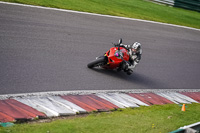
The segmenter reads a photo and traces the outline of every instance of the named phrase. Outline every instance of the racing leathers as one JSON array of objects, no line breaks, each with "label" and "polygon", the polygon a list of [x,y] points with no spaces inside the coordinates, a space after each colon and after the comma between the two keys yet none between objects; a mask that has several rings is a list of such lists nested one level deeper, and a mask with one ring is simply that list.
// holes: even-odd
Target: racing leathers
[{"label": "racing leathers", "polygon": [[120,46],[126,48],[128,50],[129,54],[129,61],[128,65],[126,62],[126,65],[124,69],[125,73],[126,71],[128,75],[129,73],[129,75],[132,74],[133,70],[138,63],[140,62],[142,53],[141,44],[137,42],[136,42],[131,45],[120,44]]}]

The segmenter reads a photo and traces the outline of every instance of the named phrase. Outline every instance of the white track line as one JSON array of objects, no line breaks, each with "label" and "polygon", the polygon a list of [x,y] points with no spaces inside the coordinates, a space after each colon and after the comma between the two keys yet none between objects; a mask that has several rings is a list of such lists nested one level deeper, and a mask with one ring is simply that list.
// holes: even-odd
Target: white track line
[{"label": "white track line", "polygon": [[164,23],[152,21],[139,19],[129,18],[116,16],[106,15],[99,14],[93,13],[84,12],[69,10],[55,8],[45,7],[37,6],[22,4],[15,3],[5,2],[0,1],[0,4],[5,4],[14,5],[28,7],[43,9],[52,10],[64,12],[68,12],[73,13],[83,14],[97,16],[105,17],[114,18],[126,20],[138,21],[142,22],[146,22],[151,23],[164,25],[176,27],[188,29],[200,31],[200,29],[193,28],[185,26],[176,25],[172,24]]},{"label": "white track line", "polygon": [[108,93],[161,93],[178,92],[200,92],[200,89],[129,89],[125,90],[84,90],[68,91],[57,91],[41,92],[24,93],[14,94],[0,94],[0,100],[2,100],[12,98],[21,97],[19,98],[26,97],[46,97],[50,96],[65,95],[84,95],[91,94]]}]

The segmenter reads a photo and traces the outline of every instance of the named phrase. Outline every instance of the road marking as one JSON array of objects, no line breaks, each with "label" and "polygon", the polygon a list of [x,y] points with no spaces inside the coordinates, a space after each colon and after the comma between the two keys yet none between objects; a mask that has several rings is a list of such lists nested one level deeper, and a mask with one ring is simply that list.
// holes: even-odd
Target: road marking
[{"label": "road marking", "polygon": [[125,90],[84,90],[68,91],[56,91],[40,92],[25,93],[9,94],[0,94],[0,100],[8,99],[10,98],[21,97],[29,97],[33,96],[42,97],[54,96],[61,95],[84,95],[91,94],[108,93],[151,93],[156,93],[173,92],[200,92],[200,90],[198,89],[177,89],[179,90],[173,89],[127,89]]},{"label": "road marking", "polygon": [[77,11],[62,9],[55,8],[45,7],[39,6],[29,5],[16,3],[4,2],[0,1],[1,4],[5,4],[14,5],[28,7],[43,9],[52,10],[64,12],[67,12],[81,14],[90,15],[103,17],[114,18],[126,20],[137,21],[150,23],[159,24],[163,25],[176,27],[188,29],[199,31],[200,31],[200,29],[190,27],[177,25],[173,24],[164,23],[158,22],[147,20],[138,19],[130,18],[116,16],[106,15],[99,14],[86,12]]}]

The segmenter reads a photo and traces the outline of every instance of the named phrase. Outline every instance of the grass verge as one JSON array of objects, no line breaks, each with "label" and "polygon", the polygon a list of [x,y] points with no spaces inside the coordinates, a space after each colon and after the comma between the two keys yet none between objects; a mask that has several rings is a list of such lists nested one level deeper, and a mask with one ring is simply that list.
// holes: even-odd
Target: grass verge
[{"label": "grass verge", "polygon": [[34,123],[16,124],[15,126],[6,128],[0,127],[0,132],[3,133],[16,133],[14,132],[21,133],[95,133],[125,133],[147,133],[145,132],[152,133],[165,133],[176,130],[180,127],[198,122],[200,121],[200,104],[192,103],[194,104],[187,104],[186,111],[184,112],[181,111],[181,106],[175,104],[159,105],[155,105],[147,107],[142,107],[131,109],[132,108],[118,110],[118,111],[98,113],[93,113],[85,117],[80,118],[76,118],[70,119],[72,118],[54,120],[48,123]]},{"label": "grass verge", "polygon": [[105,0],[107,1],[99,0],[1,0],[3,1],[20,3],[50,7],[66,9],[95,13],[119,16],[149,20],[180,25],[191,27],[198,28],[200,29],[200,13],[183,9],[161,5],[156,4],[145,0]]}]

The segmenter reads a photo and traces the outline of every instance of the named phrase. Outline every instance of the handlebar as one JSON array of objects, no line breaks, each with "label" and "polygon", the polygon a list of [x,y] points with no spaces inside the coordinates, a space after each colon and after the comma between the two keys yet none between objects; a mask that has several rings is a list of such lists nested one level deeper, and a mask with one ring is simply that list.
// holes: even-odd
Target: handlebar
[{"label": "handlebar", "polygon": [[112,43],[115,47],[120,46],[120,44]]},{"label": "handlebar", "polygon": [[131,66],[131,63],[123,59],[123,57],[120,53],[120,50],[117,55],[119,57],[127,64],[130,66]]},{"label": "handlebar", "polygon": [[119,51],[120,49],[120,44],[117,44],[113,43],[116,48],[117,46]]},{"label": "handlebar", "polygon": [[124,62],[130,66],[131,66],[131,63],[127,61],[122,58],[121,58]]}]

